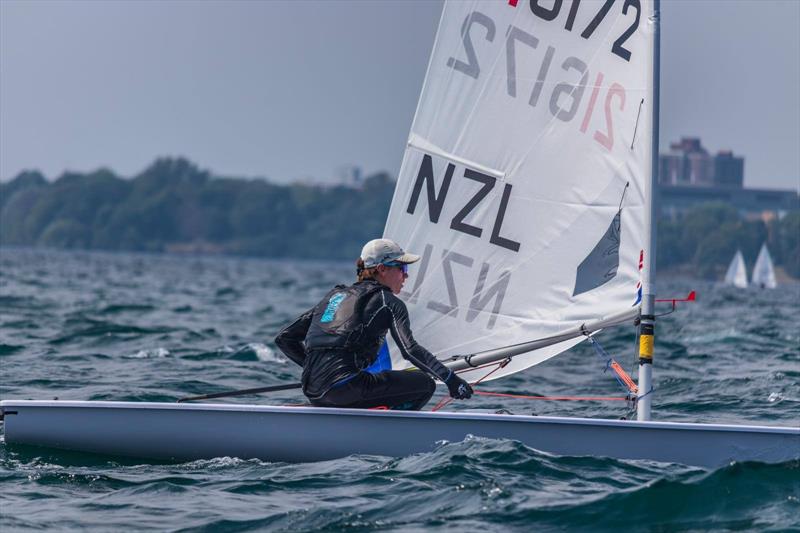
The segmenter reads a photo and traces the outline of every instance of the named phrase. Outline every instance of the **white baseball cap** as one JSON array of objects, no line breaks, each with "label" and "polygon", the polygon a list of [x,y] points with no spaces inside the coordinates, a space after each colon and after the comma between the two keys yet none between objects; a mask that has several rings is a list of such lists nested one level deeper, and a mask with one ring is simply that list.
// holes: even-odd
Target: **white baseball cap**
[{"label": "white baseball cap", "polygon": [[413,263],[419,260],[420,256],[415,254],[407,253],[396,243],[389,239],[374,239],[365,244],[361,252],[360,256],[364,263],[364,268],[373,268],[380,264],[384,264],[393,262],[407,264]]}]

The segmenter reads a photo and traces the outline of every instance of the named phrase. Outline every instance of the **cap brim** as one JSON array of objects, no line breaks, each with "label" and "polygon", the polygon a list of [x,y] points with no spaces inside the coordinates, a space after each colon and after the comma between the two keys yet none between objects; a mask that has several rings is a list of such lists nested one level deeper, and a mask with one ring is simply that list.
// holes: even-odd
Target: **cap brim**
[{"label": "cap brim", "polygon": [[419,261],[420,257],[421,256],[409,253],[405,253],[392,261],[406,264],[410,264]]}]

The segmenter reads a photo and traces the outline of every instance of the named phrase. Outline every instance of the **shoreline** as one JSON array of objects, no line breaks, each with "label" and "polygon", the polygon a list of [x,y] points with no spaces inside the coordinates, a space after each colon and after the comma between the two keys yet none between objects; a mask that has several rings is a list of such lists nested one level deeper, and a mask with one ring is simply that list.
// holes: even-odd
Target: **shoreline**
[{"label": "shoreline", "polygon": [[[184,244],[171,245],[167,250],[158,251],[136,250],[110,250],[94,248],[61,248],[41,246],[15,245],[6,245],[0,244],[0,252],[14,250],[19,250],[49,253],[90,253],[116,255],[125,254],[145,256],[161,256],[171,258],[207,259],[216,258],[272,261],[277,262],[298,262],[306,264],[321,263],[338,263],[349,266],[354,260],[350,258],[324,258],[237,254],[226,252],[214,247],[210,247],[203,243],[197,246]],[[658,278],[672,280],[683,278],[694,279],[700,279],[711,282],[722,282],[725,271],[720,271],[720,275],[713,279],[697,278],[694,267],[689,264],[657,269]],[[776,279],[779,284],[800,284],[800,278],[796,278],[788,274],[783,266],[775,266]]]},{"label": "shoreline", "polygon": [[[719,275],[713,279],[696,278],[693,265],[685,264],[684,265],[674,266],[657,270],[657,277],[665,279],[677,279],[681,278],[704,279],[707,281],[715,281],[722,282],[724,278],[724,270],[721,270]],[[787,273],[784,266],[774,266],[777,284],[795,284],[800,283],[800,278],[796,278]]]}]

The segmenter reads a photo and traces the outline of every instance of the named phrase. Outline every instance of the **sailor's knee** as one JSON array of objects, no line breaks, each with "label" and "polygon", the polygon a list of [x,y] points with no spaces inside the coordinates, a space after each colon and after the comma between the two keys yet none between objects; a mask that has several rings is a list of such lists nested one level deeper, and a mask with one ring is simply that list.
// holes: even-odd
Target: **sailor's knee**
[{"label": "sailor's knee", "polygon": [[435,392],[436,388],[436,384],[434,380],[428,376],[424,376],[425,378],[425,390],[429,399]]}]

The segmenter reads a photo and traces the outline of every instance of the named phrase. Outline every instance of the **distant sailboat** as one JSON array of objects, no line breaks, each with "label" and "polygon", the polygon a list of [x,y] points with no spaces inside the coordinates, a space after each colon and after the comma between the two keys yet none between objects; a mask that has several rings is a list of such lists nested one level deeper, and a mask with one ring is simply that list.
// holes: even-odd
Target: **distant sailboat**
[{"label": "distant sailboat", "polygon": [[729,266],[724,280],[725,284],[734,286],[740,288],[746,288],[748,285],[746,267],[741,250],[738,249]]},{"label": "distant sailboat", "polygon": [[752,285],[763,288],[776,288],[777,285],[773,263],[768,249],[765,242],[761,248],[752,273]]}]

